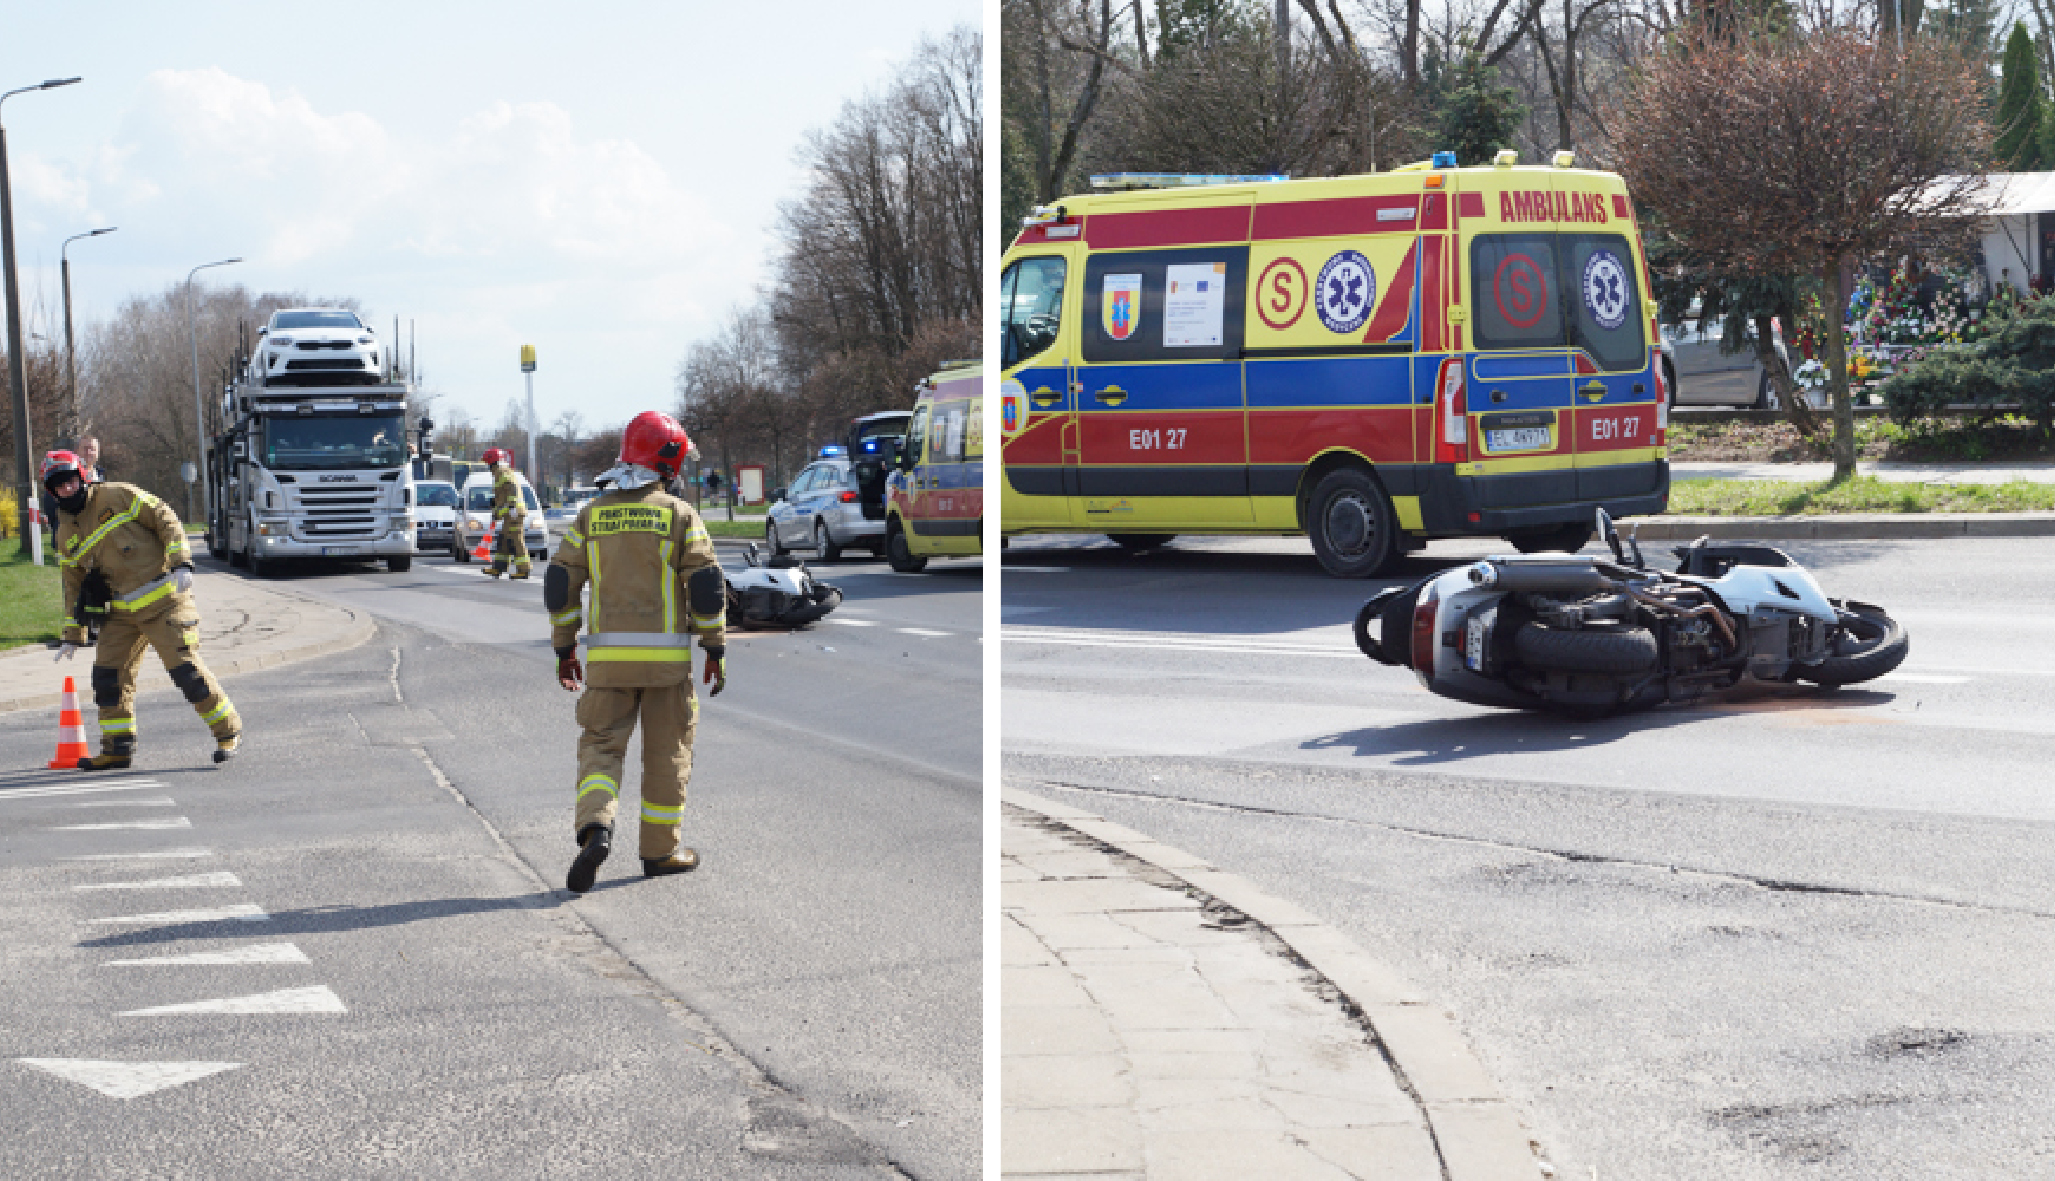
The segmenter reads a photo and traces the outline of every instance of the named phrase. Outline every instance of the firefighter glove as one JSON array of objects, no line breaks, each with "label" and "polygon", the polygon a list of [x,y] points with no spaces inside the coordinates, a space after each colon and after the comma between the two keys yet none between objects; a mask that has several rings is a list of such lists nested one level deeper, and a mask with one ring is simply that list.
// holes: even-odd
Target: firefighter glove
[{"label": "firefighter glove", "polygon": [[568,691],[575,691],[581,687],[583,671],[581,663],[575,653],[560,655],[557,666],[557,677],[561,686]]},{"label": "firefighter glove", "polygon": [[181,565],[173,568],[172,575],[176,593],[185,594],[190,593],[194,579],[193,568],[189,565]]},{"label": "firefighter glove", "polygon": [[709,696],[718,696],[725,687],[726,682],[724,649],[704,649],[706,657],[704,676],[704,683],[710,685]]},{"label": "firefighter glove", "polygon": [[53,662],[74,658],[78,645],[67,640],[59,648]]}]

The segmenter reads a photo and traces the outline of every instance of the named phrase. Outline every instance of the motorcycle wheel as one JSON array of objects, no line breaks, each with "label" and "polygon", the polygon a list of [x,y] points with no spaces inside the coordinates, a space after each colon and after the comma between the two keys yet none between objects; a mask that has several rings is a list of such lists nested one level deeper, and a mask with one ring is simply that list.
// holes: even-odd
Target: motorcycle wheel
[{"label": "motorcycle wheel", "polygon": [[1835,604],[1842,614],[1841,632],[1830,641],[1831,653],[1817,665],[1795,667],[1791,673],[1795,678],[1826,686],[1839,686],[1871,680],[1895,670],[1909,655],[1909,637],[1903,627],[1874,605],[1836,600]]},{"label": "motorcycle wheel", "polygon": [[1653,634],[1646,629],[1632,628],[1619,630],[1599,629],[1572,630],[1552,628],[1534,622],[1522,626],[1514,636],[1514,647],[1521,664],[1534,669],[1614,675],[1642,675],[1655,670],[1659,649]]}]

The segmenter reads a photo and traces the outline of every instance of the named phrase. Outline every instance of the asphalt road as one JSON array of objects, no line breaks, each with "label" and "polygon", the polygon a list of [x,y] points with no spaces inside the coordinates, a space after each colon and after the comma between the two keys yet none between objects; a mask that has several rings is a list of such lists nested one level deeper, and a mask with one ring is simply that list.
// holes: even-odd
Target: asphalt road
[{"label": "asphalt road", "polygon": [[[1085,538],[1017,539],[1005,558],[1003,741],[1008,780],[1088,807],[1249,878],[1331,922],[1455,1011],[1482,1059],[1524,1114],[1559,1178],[1967,1178],[2055,1176],[2055,1005],[2055,881],[2044,868],[2054,814],[2055,550],[2032,540],[1784,545],[1834,593],[1881,603],[1910,626],[1913,655],[1897,676],[1832,694],[1802,690],[1587,723],[1445,702],[1354,652],[1347,623],[1377,583],[1327,579],[1299,541],[1207,539],[1136,558]],[[1496,547],[1438,542],[1398,575],[1409,579]]]},{"label": "asphalt road", "polygon": [[[835,618],[802,633],[739,633],[731,643],[728,691],[703,705],[684,837],[704,858],[697,874],[649,882],[640,876],[630,823],[595,891],[579,899],[560,889],[573,847],[574,696],[555,686],[539,582],[500,583],[438,557],[397,576],[378,569],[288,572],[279,586],[371,610],[378,637],[351,651],[238,679],[230,689],[247,722],[246,753],[221,771],[207,763],[208,737],[174,694],[145,697],[138,771],[113,782],[27,771],[0,776],[0,927],[5,939],[0,1175],[13,1177],[568,1176],[650,1169],[677,1176],[973,1178],[982,1148],[978,567],[956,562],[915,578],[852,562],[825,570],[850,596]],[[53,737],[47,716],[0,715],[6,766],[40,766]],[[90,1086],[135,1087],[201,1075],[127,1100]],[[193,1064],[138,1076],[136,1062]],[[143,1012],[196,1002],[207,1012]]]}]

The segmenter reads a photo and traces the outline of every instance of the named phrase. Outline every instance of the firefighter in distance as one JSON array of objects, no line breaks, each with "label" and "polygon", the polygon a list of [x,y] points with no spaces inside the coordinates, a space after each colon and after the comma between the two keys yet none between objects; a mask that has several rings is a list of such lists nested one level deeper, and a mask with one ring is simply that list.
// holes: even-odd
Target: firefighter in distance
[{"label": "firefighter in distance", "polygon": [[42,465],[41,481],[58,508],[56,536],[66,613],[74,621],[65,628],[57,660],[70,659],[87,640],[79,611],[82,592],[95,575],[105,580],[110,606],[99,634],[91,681],[100,732],[100,754],[77,763],[81,770],[117,770],[130,768],[138,740],[134,703],[145,644],[156,649],[171,679],[216,738],[215,763],[225,763],[239,748],[242,724],[237,712],[199,656],[198,607],[192,595],[193,567],[184,528],[175,513],[157,497],[131,484],[88,481],[89,469],[70,451],[49,452]]},{"label": "firefighter in distance", "polygon": [[[651,411],[638,415],[624,431],[618,464],[594,481],[608,491],[586,504],[564,534],[544,574],[544,593],[561,687],[575,691],[589,678],[575,714],[580,725],[574,827],[579,849],[567,876],[567,888],[580,894],[590,889],[611,848],[626,750],[639,719],[643,750],[639,850],[646,878],[687,872],[699,864],[696,850],[681,845],[681,822],[692,761],[697,705],[692,685],[691,637],[698,636],[711,696],[725,688],[725,582],[707,530],[690,503],[665,490],[692,448],[685,430],[669,416]],[[577,658],[580,628],[590,624],[584,639],[590,671]]]},{"label": "firefighter in distance", "polygon": [[497,531],[492,563],[487,573],[494,579],[507,572],[510,557],[513,565],[512,579],[530,578],[531,562],[525,536],[525,506],[518,480],[511,469],[512,453],[504,448],[488,449],[483,457],[494,477],[494,497],[492,515]]}]

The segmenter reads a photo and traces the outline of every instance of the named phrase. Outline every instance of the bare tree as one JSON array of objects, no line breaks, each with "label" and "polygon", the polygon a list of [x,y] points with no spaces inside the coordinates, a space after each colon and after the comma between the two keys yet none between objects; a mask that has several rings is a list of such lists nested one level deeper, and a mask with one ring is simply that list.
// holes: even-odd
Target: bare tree
[{"label": "bare tree", "polygon": [[1960,45],[1938,38],[1908,35],[1903,56],[1853,28],[1837,26],[1803,37],[1697,37],[1652,60],[1648,71],[1621,96],[1613,124],[1619,169],[1640,201],[1657,207],[1680,240],[1742,273],[1816,273],[1827,293],[1826,354],[1833,397],[1835,479],[1854,475],[1855,453],[1843,318],[1852,268],[1864,258],[1892,255],[1951,226],[1974,226],[1979,176],[1992,158],[1979,69]]}]

